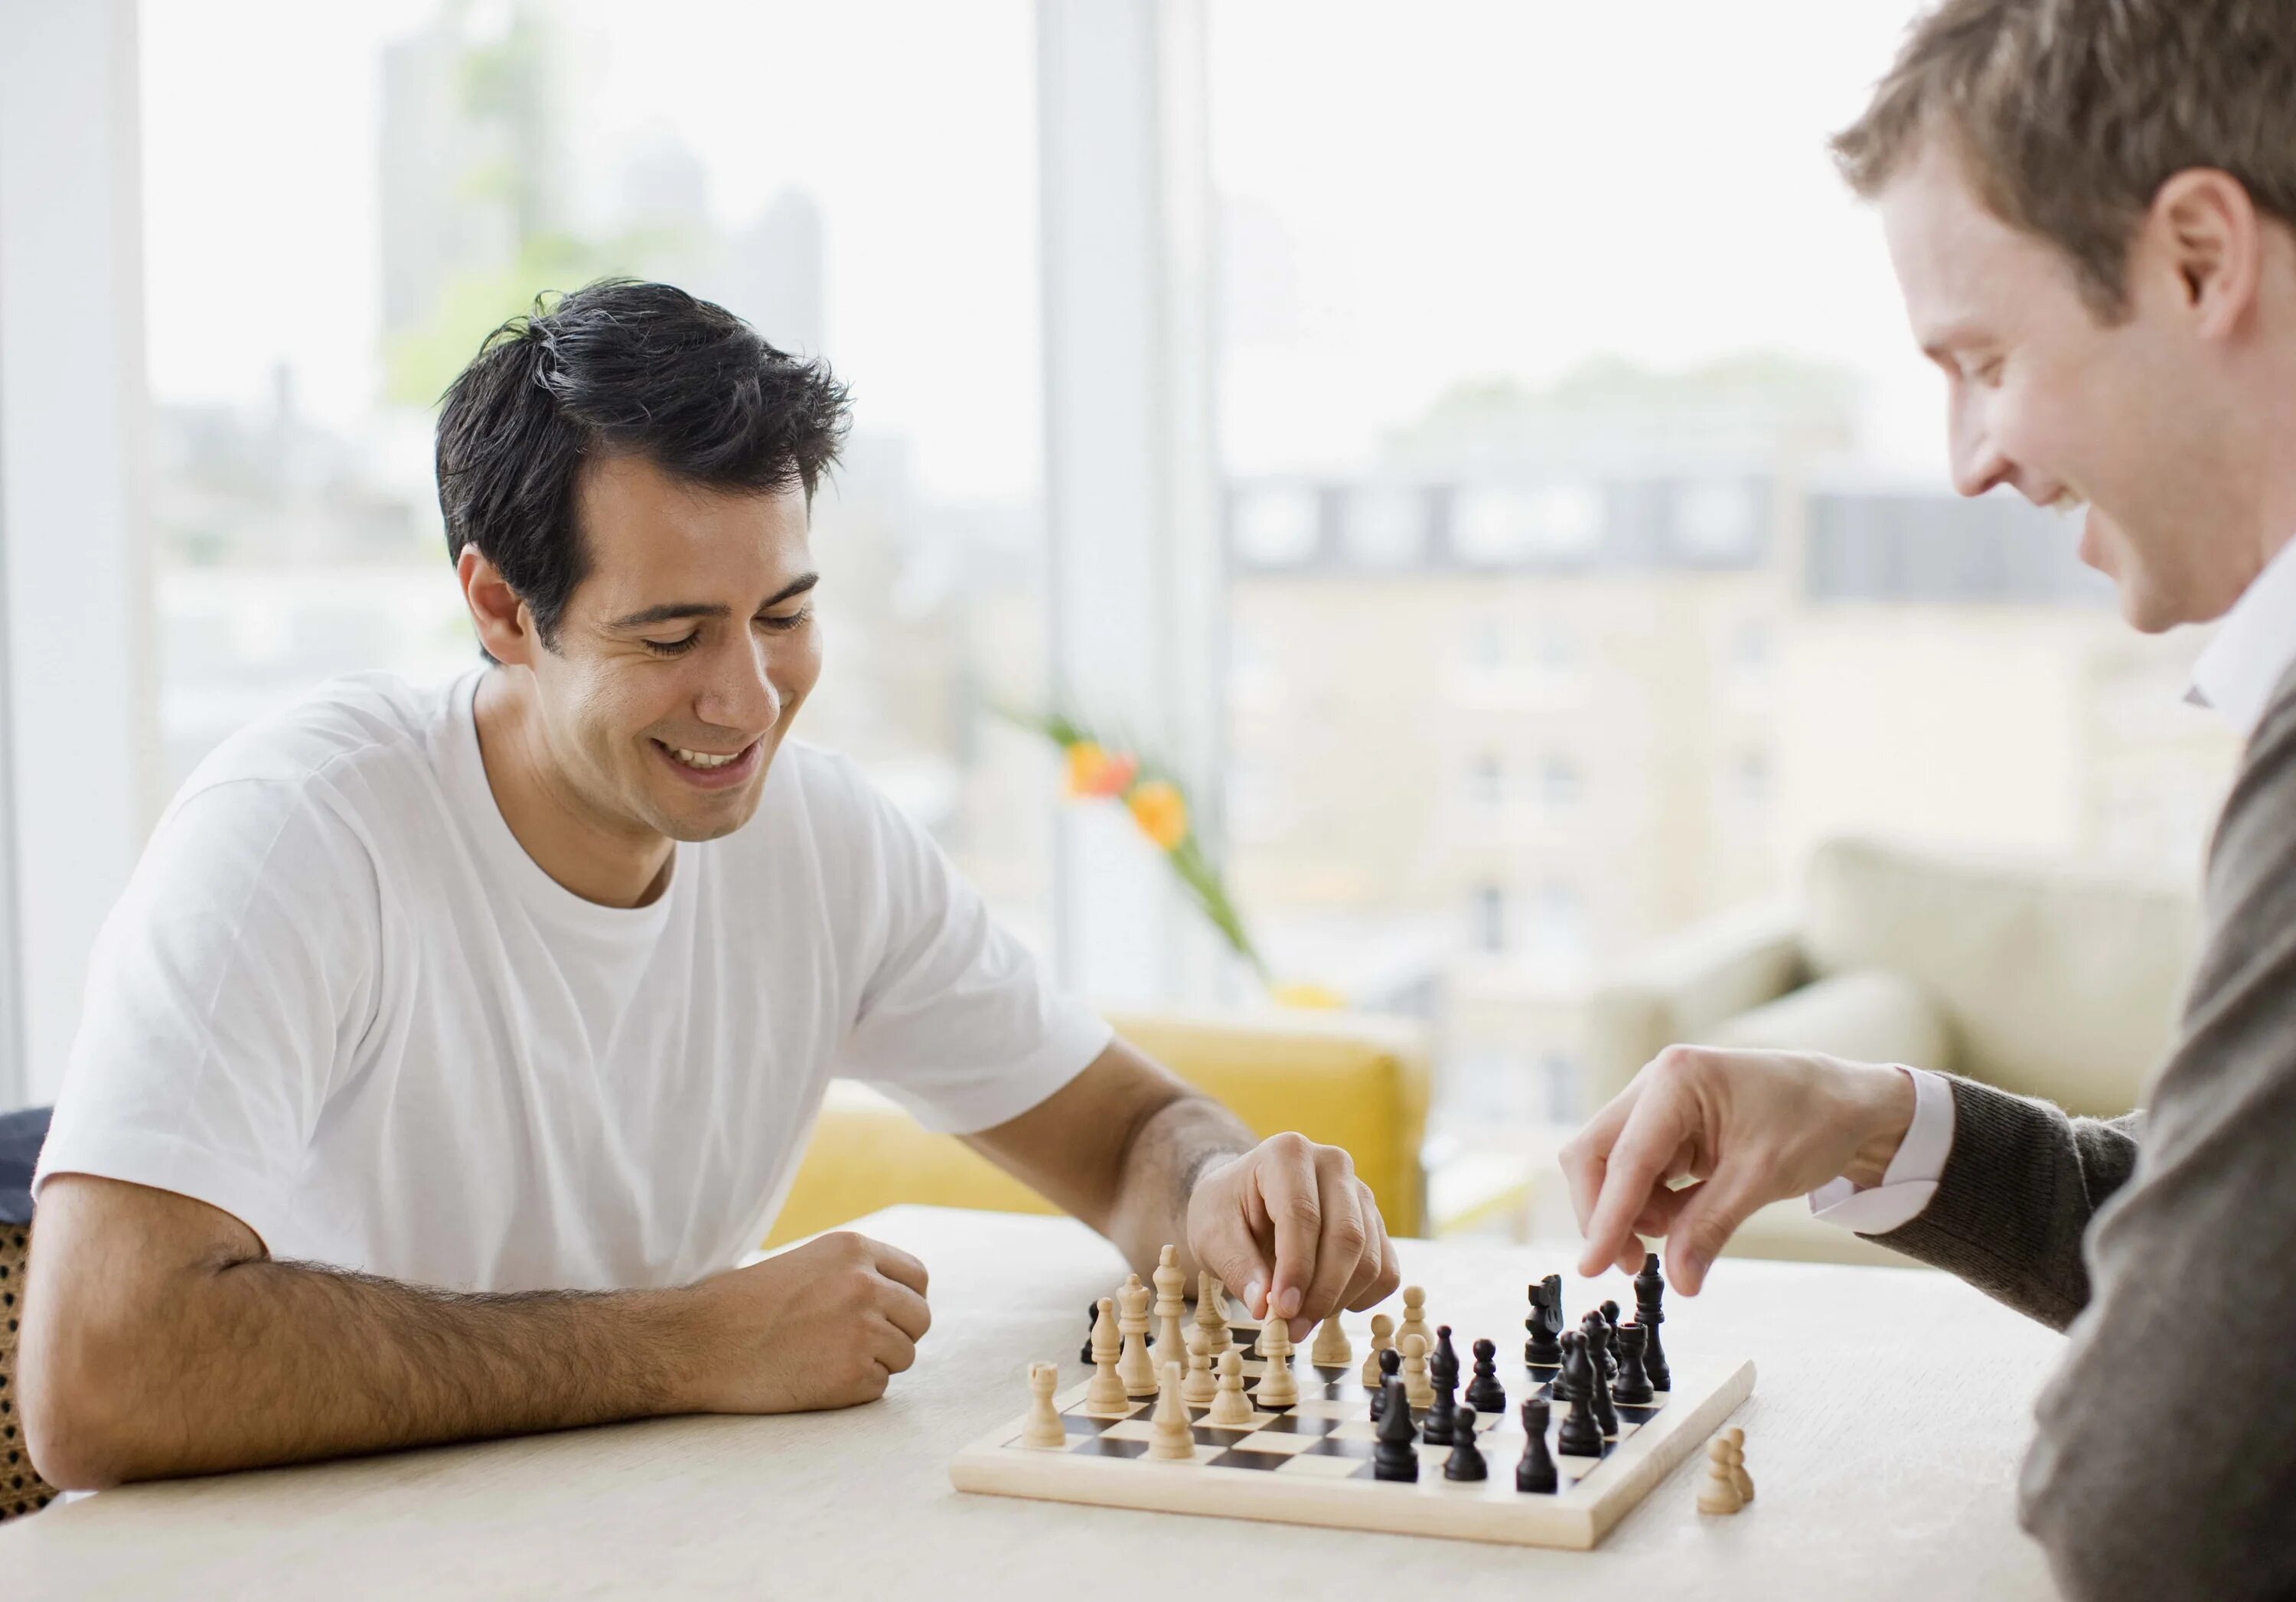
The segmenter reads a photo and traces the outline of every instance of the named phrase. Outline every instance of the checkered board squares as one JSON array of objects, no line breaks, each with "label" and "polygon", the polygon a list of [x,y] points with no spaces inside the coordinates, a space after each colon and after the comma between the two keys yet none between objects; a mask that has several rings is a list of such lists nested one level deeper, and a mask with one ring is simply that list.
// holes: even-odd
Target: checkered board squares
[{"label": "checkered board squares", "polygon": [[[1554,1547],[1588,1549],[1683,1459],[1696,1451],[1752,1388],[1751,1362],[1674,1362],[1674,1388],[1650,1408],[1620,1408],[1621,1432],[1599,1459],[1553,1453],[1562,1483],[1556,1494],[1519,1493],[1513,1478],[1523,1445],[1519,1405],[1543,1386],[1552,1371],[1501,1367],[1509,1399],[1505,1414],[1474,1416],[1489,1478],[1480,1483],[1450,1482],[1442,1475],[1450,1448],[1420,1443],[1417,1483],[1378,1482],[1372,1470],[1376,1429],[1357,1371],[1309,1368],[1303,1349],[1293,1366],[1301,1397],[1294,1408],[1259,1410],[1241,1427],[1212,1428],[1205,1409],[1189,1409],[1196,1454],[1185,1461],[1150,1458],[1152,1399],[1140,1399],[1119,1417],[1099,1417],[1083,1412],[1086,1384],[1055,1396],[1067,1434],[1060,1448],[1024,1446],[1020,1417],[963,1450],[952,1464],[952,1481],[961,1490],[1098,1505]],[[1250,1321],[1234,1319],[1248,1392],[1266,1365],[1249,1355]],[[1549,1447],[1563,1409],[1557,1404]]]}]

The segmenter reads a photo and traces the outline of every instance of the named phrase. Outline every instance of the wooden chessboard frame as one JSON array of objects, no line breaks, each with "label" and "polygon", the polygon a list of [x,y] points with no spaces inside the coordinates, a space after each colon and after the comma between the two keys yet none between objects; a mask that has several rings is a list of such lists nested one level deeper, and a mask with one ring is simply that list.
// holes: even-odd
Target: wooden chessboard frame
[{"label": "wooden chessboard frame", "polygon": [[[951,1483],[963,1491],[1082,1504],[1575,1549],[1589,1549],[1675,1467],[1699,1449],[1751,1392],[1756,1370],[1751,1360],[1673,1362],[1673,1388],[1602,1458],[1554,1494],[1516,1491],[1513,1454],[1490,1456],[1484,1483],[1456,1483],[1441,1476],[1446,1448],[1420,1445],[1421,1478],[1415,1483],[1302,1475],[1213,1466],[1203,1445],[1193,1461],[1081,1455],[1070,1448],[1031,1448],[1020,1443],[1025,1412],[964,1448],[951,1462]],[[1305,1397],[1329,1385],[1355,1414],[1367,1414],[1368,1398],[1354,1366],[1344,1371],[1310,1368],[1303,1342],[1294,1363]],[[1495,1442],[1521,1443],[1518,1409],[1528,1371],[1507,1365],[1510,1414],[1484,1421]],[[1231,1320],[1250,1385],[1264,1365],[1249,1350],[1257,1332],[1249,1319]],[[1054,1399],[1063,1417],[1081,1410],[1088,1382],[1063,1389]],[[1122,1426],[1144,1429],[1150,1397]],[[1581,1462],[1556,1457],[1567,1473]],[[1366,1342],[1355,1339],[1359,1360]]]}]

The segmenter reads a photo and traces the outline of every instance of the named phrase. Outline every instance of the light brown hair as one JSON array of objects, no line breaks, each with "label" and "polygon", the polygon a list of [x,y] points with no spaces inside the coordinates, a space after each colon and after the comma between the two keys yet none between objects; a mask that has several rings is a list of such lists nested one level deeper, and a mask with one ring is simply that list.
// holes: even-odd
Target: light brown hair
[{"label": "light brown hair", "polygon": [[1952,138],[1978,195],[2005,222],[2055,242],[2076,264],[2084,296],[2099,316],[2115,318],[2123,311],[2127,246],[2161,184],[2177,172],[2200,167],[2225,171],[2243,185],[2259,211],[2285,224],[2296,220],[2296,4],[2288,0],[1945,0],[1916,19],[1866,111],[1831,143],[1836,163],[1851,187],[1869,200],[1885,187],[1934,131]]}]

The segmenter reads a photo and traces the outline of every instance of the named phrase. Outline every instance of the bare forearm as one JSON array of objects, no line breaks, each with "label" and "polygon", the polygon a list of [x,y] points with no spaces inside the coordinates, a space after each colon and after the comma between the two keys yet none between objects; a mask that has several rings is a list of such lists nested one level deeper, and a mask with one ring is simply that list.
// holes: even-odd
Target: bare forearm
[{"label": "bare forearm", "polygon": [[1217,1163],[1251,1151],[1256,1139],[1234,1114],[1208,1097],[1189,1093],[1168,1102],[1144,1121],[1127,1145],[1114,1204],[1103,1228],[1135,1269],[1145,1275],[1154,1268],[1163,1244],[1180,1245],[1181,1265],[1193,1279],[1200,1269],[1186,1246],[1188,1201],[1199,1179]]},{"label": "bare forearm", "polygon": [[102,1401],[46,1454],[74,1477],[102,1483],[208,1472],[601,1422],[679,1409],[683,1356],[677,1292],[458,1295],[302,1264],[257,1260],[185,1271],[159,1315],[129,1328],[91,1335],[78,1343],[77,1397]]}]

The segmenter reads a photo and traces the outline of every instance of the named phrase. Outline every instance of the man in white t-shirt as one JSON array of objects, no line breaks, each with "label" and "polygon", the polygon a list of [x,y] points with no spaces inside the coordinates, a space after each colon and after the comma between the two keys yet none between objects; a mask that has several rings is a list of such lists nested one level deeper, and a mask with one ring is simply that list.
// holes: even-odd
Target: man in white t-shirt
[{"label": "man in white t-shirt", "polygon": [[219,747],[171,803],[96,948],[86,1011],[37,1181],[38,1238],[19,1356],[27,1438],[42,1473],[68,1488],[677,1411],[774,1412],[868,1401],[909,1364],[929,1322],[924,1266],[891,1246],[842,1234],[737,1269],[770,1221],[832,1074],[871,1082],[1102,1230],[1144,1269],[1168,1240],[1259,1310],[1306,1321],[1387,1295],[1398,1273],[1376,1206],[1343,1152],[1284,1135],[1263,1143],[1055,991],[929,841],[839,758],[785,739],[820,670],[808,507],[842,439],[847,398],[824,369],[777,353],[732,315],[660,284],[599,283],[499,333],[447,395],[438,437],[440,498],[464,596],[490,665],[431,691],[376,675],[338,681]]}]

